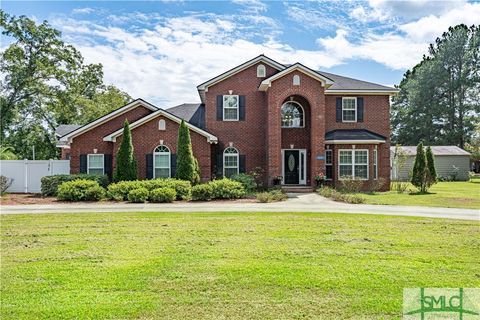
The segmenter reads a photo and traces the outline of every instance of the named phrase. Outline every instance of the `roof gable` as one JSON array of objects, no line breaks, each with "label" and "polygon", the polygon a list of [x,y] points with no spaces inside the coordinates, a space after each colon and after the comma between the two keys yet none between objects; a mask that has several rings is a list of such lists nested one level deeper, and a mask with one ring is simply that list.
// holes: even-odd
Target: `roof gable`
[{"label": "roof gable", "polygon": [[[158,109],[158,110],[130,124],[130,129],[132,130],[138,127],[151,120],[152,120],[161,115],[162,116],[177,123],[181,123],[182,119],[163,109]],[[191,123],[185,122],[188,128],[193,131],[197,133],[206,137],[207,138],[207,142],[212,143],[218,143],[218,138],[204,130],[193,125]],[[117,137],[123,134],[123,128],[121,128],[116,131],[108,135],[103,138],[104,141],[115,142]]]},{"label": "roof gable", "polygon": [[281,71],[262,81],[258,89],[265,92],[270,87],[272,82],[294,71],[299,71],[321,82],[323,87],[328,87],[332,85],[333,81],[329,78],[305,66],[300,63],[296,63]]},{"label": "roof gable", "polygon": [[75,137],[80,135],[100,125],[105,123],[111,119],[123,114],[139,106],[144,107],[152,111],[158,110],[158,108],[142,99],[137,99],[122,107],[115,110],[99,118],[76,129],[66,134],[59,139],[61,141],[71,141]]}]

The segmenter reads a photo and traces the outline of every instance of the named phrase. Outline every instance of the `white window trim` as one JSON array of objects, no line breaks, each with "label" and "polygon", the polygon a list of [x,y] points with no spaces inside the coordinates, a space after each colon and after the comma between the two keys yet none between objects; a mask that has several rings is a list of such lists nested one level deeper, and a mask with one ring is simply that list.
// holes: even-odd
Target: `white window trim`
[{"label": "white window trim", "polygon": [[[325,152],[325,166],[328,166],[333,167],[333,150],[329,149],[328,148]],[[327,163],[327,153],[330,153],[331,155],[331,163]],[[327,181],[331,181],[333,180],[333,176],[331,179],[326,178]],[[332,170],[332,175],[333,173],[333,168]],[[326,172],[325,175],[326,177]]]},{"label": "white window trim", "polygon": [[[294,126],[296,127],[285,126],[281,125],[281,128],[293,129],[300,128],[305,128],[305,110],[301,104],[295,101],[288,101],[283,104],[282,105],[280,112],[280,117],[282,117],[282,109],[285,104],[289,103],[293,103],[298,105],[302,110],[302,126]],[[282,119],[280,119],[281,121],[282,124]]]},{"label": "white window trim", "polygon": [[[158,129],[162,131],[165,131],[166,129],[166,121],[164,119],[160,119],[158,122]],[[161,125],[162,124],[164,125]]]},{"label": "white window trim", "polygon": [[[370,176],[369,175],[370,166],[369,163],[369,150],[367,149],[339,149],[338,152],[338,180],[344,180],[340,174],[340,165],[341,167],[340,158],[340,154],[342,151],[346,151],[352,153],[352,163],[350,164],[352,167],[352,178],[359,180],[368,181]],[[355,159],[355,152],[358,151],[366,151],[367,157],[366,166],[367,164],[367,177],[365,178],[357,178],[355,175],[355,164],[356,166]],[[366,165],[362,163],[361,165]],[[348,165],[346,164],[341,164],[344,165]]]},{"label": "white window trim", "polygon": [[[224,149],[223,156],[223,175],[225,178],[225,169],[231,169],[236,168],[236,174],[239,174],[239,153],[238,149],[237,149],[233,147],[228,147]],[[236,164],[237,162],[237,166],[236,167],[230,166],[227,167],[225,164],[226,155],[227,156],[231,157],[234,156],[237,158]],[[233,149],[237,152],[235,153],[226,153],[226,149],[227,151],[229,149]]]},{"label": "white window trim", "polygon": [[[257,77],[262,78],[266,77],[266,69],[265,65],[261,64],[257,66]],[[261,73],[260,71],[262,71],[262,75]]]},{"label": "white window trim", "polygon": [[[172,177],[171,176],[171,149],[164,145],[160,145],[154,148],[153,157],[153,179],[156,179],[155,172],[155,171],[157,168],[155,164],[156,163],[155,158],[156,155],[166,154],[166,152],[155,152],[155,150],[161,146],[163,146],[168,149],[168,171],[169,169],[168,178]],[[158,167],[158,169],[167,169],[164,167]]]},{"label": "white window trim", "polygon": [[[223,95],[222,97],[223,101],[222,104],[223,110],[222,115],[223,121],[239,121],[239,95]],[[230,107],[226,107],[225,101],[225,97],[233,97],[231,96],[236,96],[237,98],[237,107],[235,108]],[[236,109],[236,119],[225,119],[225,109]]]},{"label": "white window trim", "polygon": [[105,170],[104,166],[105,166],[104,158],[104,154],[88,154],[87,157],[87,174],[90,174],[90,169],[100,169],[100,167],[98,167],[90,168],[90,156],[102,156],[102,175],[105,174]]},{"label": "white window trim", "polygon": [[[342,97],[342,122],[349,123],[353,123],[357,122],[358,108],[357,102],[357,97]],[[355,114],[355,120],[344,120],[344,100],[354,100],[355,102],[355,110],[354,108]],[[351,109],[346,109],[349,110],[353,110]]]},{"label": "white window trim", "polygon": [[[301,82],[301,79],[299,75],[294,75],[292,81],[292,85],[295,86],[300,86]],[[298,78],[298,83],[296,83],[296,81]]]},{"label": "white window trim", "polygon": [[373,165],[374,173],[374,180],[378,180],[378,151],[379,150],[375,149],[373,151],[374,158],[373,161],[374,161]]}]

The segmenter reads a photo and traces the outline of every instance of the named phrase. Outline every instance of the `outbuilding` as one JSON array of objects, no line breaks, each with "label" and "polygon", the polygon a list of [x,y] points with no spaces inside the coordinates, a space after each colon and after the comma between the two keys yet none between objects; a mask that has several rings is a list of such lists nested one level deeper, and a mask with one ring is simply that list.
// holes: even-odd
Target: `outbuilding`
[{"label": "outbuilding", "polygon": [[[456,146],[431,146],[434,157],[436,170],[439,177],[451,180],[456,180],[465,181],[469,180],[470,160],[470,153]],[[397,158],[395,154],[396,150],[396,147],[390,147],[392,164],[391,175],[392,179],[396,179],[405,181],[410,179],[416,155],[417,146],[402,146],[398,149],[405,154],[406,158],[405,165],[401,168],[399,168]]]}]

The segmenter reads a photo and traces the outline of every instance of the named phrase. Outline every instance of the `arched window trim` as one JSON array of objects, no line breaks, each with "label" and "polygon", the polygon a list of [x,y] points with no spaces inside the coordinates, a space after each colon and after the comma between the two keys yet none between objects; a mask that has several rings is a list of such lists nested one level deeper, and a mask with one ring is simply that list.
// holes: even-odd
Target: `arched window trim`
[{"label": "arched window trim", "polygon": [[163,131],[166,130],[166,121],[164,119],[160,119],[158,122],[158,129]]},{"label": "arched window trim", "polygon": [[[282,117],[282,110],[284,106],[288,103],[292,103],[297,105],[298,106],[299,106],[302,111],[302,126],[287,126],[281,125],[282,128],[304,128],[305,126],[305,110],[301,104],[295,101],[288,101],[283,104],[282,105],[280,115]],[[282,123],[282,118],[281,120]]]},{"label": "arched window trim", "polygon": [[[233,147],[228,147],[224,149],[223,156],[223,176],[226,177],[226,169],[236,169],[236,173],[233,174],[238,174],[239,172],[239,153],[237,149]],[[227,167],[226,162],[226,158],[228,157],[235,157],[236,159],[236,166],[228,165]],[[227,152],[227,151],[231,151],[232,152]]]},{"label": "arched window trim", "polygon": [[265,65],[261,64],[257,66],[257,77],[262,77],[260,78],[266,77],[266,69]]},{"label": "arched window trim", "polygon": [[[156,175],[156,169],[166,169],[167,167],[157,167],[156,164],[156,156],[159,155],[168,155],[168,178],[172,177],[171,176],[171,152],[169,148],[165,145],[161,144],[156,147],[153,152],[153,179],[157,178]],[[160,178],[167,178],[165,177],[157,177]]]},{"label": "arched window trim", "polygon": [[294,75],[293,78],[292,83],[293,81],[293,85],[298,86],[300,85],[301,81],[301,79],[299,75]]}]

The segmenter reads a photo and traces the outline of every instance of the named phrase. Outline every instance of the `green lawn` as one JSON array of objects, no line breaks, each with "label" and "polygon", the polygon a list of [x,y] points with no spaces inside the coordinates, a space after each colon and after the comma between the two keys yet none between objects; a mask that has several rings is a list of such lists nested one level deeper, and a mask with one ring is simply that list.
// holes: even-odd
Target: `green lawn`
[{"label": "green lawn", "polygon": [[469,182],[440,182],[431,187],[428,194],[421,194],[415,193],[415,189],[411,184],[409,188],[414,193],[406,193],[400,194],[394,191],[371,194],[359,194],[365,199],[365,203],[370,204],[401,205],[424,206],[444,207],[461,208],[480,209],[480,178]]},{"label": "green lawn", "polygon": [[418,218],[310,213],[98,213],[91,214],[19,215],[1,216],[1,319],[127,318],[156,319],[287,319],[400,318],[403,287],[480,287],[480,227],[479,222]]}]

